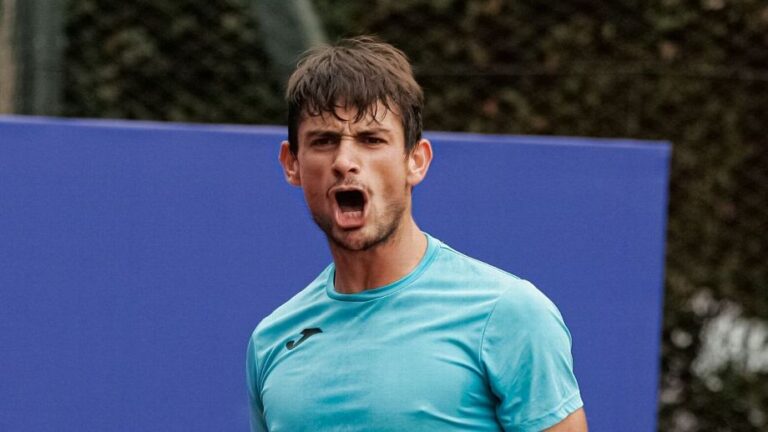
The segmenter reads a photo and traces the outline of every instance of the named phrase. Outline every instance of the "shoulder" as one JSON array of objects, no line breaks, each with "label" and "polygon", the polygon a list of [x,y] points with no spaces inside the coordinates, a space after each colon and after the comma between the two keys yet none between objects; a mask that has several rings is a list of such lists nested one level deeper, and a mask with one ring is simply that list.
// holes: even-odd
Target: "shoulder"
[{"label": "shoulder", "polygon": [[[325,297],[325,289],[327,278],[332,266],[329,265],[311,282],[304,288],[268,315],[261,320],[252,333],[251,340],[255,342],[262,338],[266,338],[273,341],[275,333],[280,333],[284,330],[291,332],[295,329],[296,323],[302,316],[306,316],[308,311],[319,304]],[[284,329],[287,324],[289,328]]]},{"label": "shoulder", "polygon": [[504,303],[503,307],[518,307],[525,306],[532,302],[538,304],[546,305],[551,303],[544,294],[540,291],[530,282],[512,273],[462,253],[439,241],[439,252],[435,263],[436,271],[464,285],[478,288],[488,292]]},{"label": "shoulder", "polygon": [[273,360],[274,355],[286,340],[295,335],[297,328],[301,329],[304,322],[312,319],[318,315],[314,311],[321,306],[325,295],[325,286],[331,266],[329,266],[303,289],[260,321],[251,334],[248,342],[247,357],[247,367],[249,387],[255,394],[261,385],[261,380],[265,375],[265,371]]},{"label": "shoulder", "polygon": [[480,355],[489,367],[502,369],[504,374],[514,374],[515,369],[522,365],[508,361],[512,358],[519,362],[527,357],[530,362],[535,358],[542,359],[548,356],[570,356],[571,335],[557,306],[541,291],[533,283],[478,261],[478,264],[489,277],[503,282],[497,284],[492,306],[486,317],[481,339]]},{"label": "shoulder", "polygon": [[562,319],[558,310],[551,300],[532,283],[514,274],[462,253],[443,243],[438,241],[438,251],[428,276],[430,285],[436,288],[432,291],[435,297],[459,293],[463,302],[462,310],[467,310],[472,305],[479,305],[485,325],[494,328],[514,328],[519,336],[527,329],[534,330],[542,321],[553,322],[558,326]]},{"label": "shoulder", "polygon": [[462,253],[443,243],[438,241],[439,252],[435,262],[434,274],[460,286],[470,295],[481,295],[490,301],[486,323],[485,337],[493,339],[496,334],[500,336],[513,329],[515,337],[543,336],[553,333],[570,337],[559,310],[551,300],[531,282],[509,272]]}]

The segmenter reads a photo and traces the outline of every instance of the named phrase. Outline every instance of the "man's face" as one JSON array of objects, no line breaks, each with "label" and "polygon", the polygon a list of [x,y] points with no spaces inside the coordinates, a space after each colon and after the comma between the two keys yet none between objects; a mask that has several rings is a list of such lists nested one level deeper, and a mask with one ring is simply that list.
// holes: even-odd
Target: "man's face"
[{"label": "man's face", "polygon": [[367,250],[389,239],[397,230],[406,215],[410,217],[411,187],[423,179],[423,174],[414,173],[412,156],[405,153],[404,133],[400,117],[379,103],[376,119],[370,115],[354,123],[356,110],[339,108],[335,116],[331,113],[315,116],[304,116],[298,127],[298,154],[291,155],[285,142],[281,151],[281,159],[289,182],[302,187],[312,217],[333,244],[347,250]]}]

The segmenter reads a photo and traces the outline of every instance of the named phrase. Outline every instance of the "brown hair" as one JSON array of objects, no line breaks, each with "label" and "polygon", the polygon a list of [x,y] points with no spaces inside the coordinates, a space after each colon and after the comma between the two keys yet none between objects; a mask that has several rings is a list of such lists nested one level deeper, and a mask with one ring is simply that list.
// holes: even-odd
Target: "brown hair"
[{"label": "brown hair", "polygon": [[377,103],[381,102],[387,110],[400,115],[405,135],[405,148],[407,154],[421,138],[422,126],[423,92],[414,77],[408,58],[403,52],[391,45],[369,36],[363,36],[343,40],[333,46],[323,46],[310,50],[302,57],[288,82],[286,97],[288,105],[288,134],[291,153],[298,154],[298,127],[303,115],[314,116],[329,112],[338,117],[336,110],[340,104],[346,108],[355,108],[357,112],[353,121],[357,122],[369,115],[377,118]]}]

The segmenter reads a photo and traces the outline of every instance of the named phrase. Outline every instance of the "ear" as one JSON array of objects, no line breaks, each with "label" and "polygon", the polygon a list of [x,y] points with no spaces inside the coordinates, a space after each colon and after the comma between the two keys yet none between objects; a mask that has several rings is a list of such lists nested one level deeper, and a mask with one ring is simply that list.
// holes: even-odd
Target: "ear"
[{"label": "ear", "polygon": [[431,143],[425,139],[421,139],[414,147],[408,156],[408,165],[407,182],[412,187],[417,185],[424,179],[426,175],[433,157]]},{"label": "ear", "polygon": [[286,180],[290,184],[294,186],[301,186],[301,183],[299,167],[297,156],[292,153],[288,141],[283,141],[280,148],[279,159],[280,163],[282,166]]}]

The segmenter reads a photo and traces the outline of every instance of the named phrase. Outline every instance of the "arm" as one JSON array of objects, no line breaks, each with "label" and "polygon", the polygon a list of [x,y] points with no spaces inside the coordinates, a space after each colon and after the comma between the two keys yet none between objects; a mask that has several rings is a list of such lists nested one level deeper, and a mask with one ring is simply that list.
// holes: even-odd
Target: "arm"
[{"label": "arm", "polygon": [[581,432],[587,429],[572,428],[579,424],[580,411],[583,406],[578,385],[573,372],[573,361],[571,353],[571,338],[559,312],[552,302],[527,281],[522,281],[509,287],[500,297],[486,324],[481,350],[482,359],[491,388],[498,401],[496,411],[498,420],[505,430],[525,432],[539,432],[552,429],[556,432]]},{"label": "arm", "polygon": [[248,345],[246,363],[246,378],[249,397],[250,415],[250,424],[252,432],[268,432],[263,413],[263,407],[260,394],[257,383],[258,366],[253,338],[252,336]]},{"label": "arm", "polygon": [[573,413],[564,419],[563,421],[548,429],[544,432],[588,432],[587,423],[585,413],[583,408]]}]

